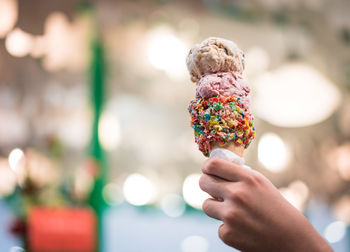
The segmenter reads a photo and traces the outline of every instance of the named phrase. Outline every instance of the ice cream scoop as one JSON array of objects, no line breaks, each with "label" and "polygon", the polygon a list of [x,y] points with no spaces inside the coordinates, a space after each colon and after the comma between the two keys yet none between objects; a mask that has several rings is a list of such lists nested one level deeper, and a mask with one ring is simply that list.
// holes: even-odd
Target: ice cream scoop
[{"label": "ice cream scoop", "polygon": [[248,107],[250,106],[250,89],[248,84],[241,75],[230,72],[219,72],[221,73],[210,74],[206,75],[200,79],[196,91],[196,98],[209,98],[219,96],[229,96],[234,95],[232,96],[240,97],[241,101]]},{"label": "ice cream scoop", "polygon": [[211,37],[206,39],[202,42],[194,46],[190,51],[187,57],[186,61],[187,67],[191,76],[191,80],[197,83],[205,74],[221,72],[229,72],[242,73],[244,69],[245,65],[244,58],[244,54],[242,50],[232,41],[220,38]]}]

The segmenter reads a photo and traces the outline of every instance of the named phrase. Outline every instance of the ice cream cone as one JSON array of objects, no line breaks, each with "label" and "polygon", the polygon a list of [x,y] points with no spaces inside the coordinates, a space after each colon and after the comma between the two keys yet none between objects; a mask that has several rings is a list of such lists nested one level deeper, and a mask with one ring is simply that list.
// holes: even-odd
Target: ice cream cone
[{"label": "ice cream cone", "polygon": [[216,149],[220,148],[225,149],[232,152],[240,157],[243,157],[244,155],[245,148],[242,146],[237,146],[234,142],[230,142],[226,144],[222,145],[221,145],[218,143],[215,142],[211,144],[211,148],[210,153],[215,149]]},{"label": "ice cream cone", "polygon": [[[186,61],[192,80],[197,85],[196,94],[196,98],[189,104],[189,112],[191,116],[191,125],[195,133],[195,140],[199,147],[199,150],[206,156],[210,157],[215,156],[232,160],[235,159],[243,159],[244,151],[249,145],[255,136],[254,120],[250,108],[250,89],[247,83],[242,76],[244,68],[244,53],[231,41],[219,38],[208,38],[198,45],[195,45],[190,51]],[[211,153],[215,150],[215,155]]]}]

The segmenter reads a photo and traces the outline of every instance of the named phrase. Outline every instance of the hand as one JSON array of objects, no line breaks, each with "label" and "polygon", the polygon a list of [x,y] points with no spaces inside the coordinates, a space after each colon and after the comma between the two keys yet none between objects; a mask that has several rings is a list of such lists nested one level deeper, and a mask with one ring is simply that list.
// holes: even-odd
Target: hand
[{"label": "hand", "polygon": [[283,197],[270,181],[257,171],[245,169],[235,164],[219,159],[209,159],[202,166],[203,175],[201,176],[199,184],[202,190],[210,194],[213,198],[208,199],[204,202],[202,207],[204,212],[211,217],[223,221],[223,223],[219,228],[219,236],[223,242],[232,247],[247,252],[253,251],[304,252],[328,252],[333,251],[327,243],[318,233],[307,219]]}]

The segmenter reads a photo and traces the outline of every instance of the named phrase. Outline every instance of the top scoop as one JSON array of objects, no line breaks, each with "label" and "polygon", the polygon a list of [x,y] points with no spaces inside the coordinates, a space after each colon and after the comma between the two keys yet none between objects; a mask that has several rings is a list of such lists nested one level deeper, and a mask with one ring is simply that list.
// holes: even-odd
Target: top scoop
[{"label": "top scoop", "polygon": [[219,38],[211,37],[206,39],[202,42],[194,46],[190,51],[187,57],[186,61],[187,67],[189,71],[191,76],[191,80],[196,83],[206,74],[212,73],[223,72],[233,72],[241,74],[245,68],[244,55],[243,51],[233,42],[225,39]]}]

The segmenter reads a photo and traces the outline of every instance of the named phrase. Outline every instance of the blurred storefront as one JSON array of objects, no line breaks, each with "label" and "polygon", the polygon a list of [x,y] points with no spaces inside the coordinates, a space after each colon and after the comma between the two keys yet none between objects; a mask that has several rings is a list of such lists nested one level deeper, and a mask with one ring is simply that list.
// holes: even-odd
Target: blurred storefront
[{"label": "blurred storefront", "polygon": [[[217,238],[218,222],[210,219],[201,212],[201,204],[207,196],[198,187],[201,163],[206,159],[198,150],[189,123],[187,108],[195,89],[188,76],[185,61],[190,46],[211,35],[234,40],[246,53],[246,74],[253,92],[253,108],[256,119],[257,136],[246,154],[246,161],[252,167],[267,176],[288,200],[305,214],[337,252],[349,251],[350,195],[350,18],[350,2],[345,0],[270,1],[200,1],[144,0],[122,1],[103,0],[97,1],[34,1],[0,0],[0,251],[49,251],[59,239],[69,240],[61,251],[137,251],[179,251],[190,252],[232,251]],[[51,238],[43,242],[36,239],[44,234]],[[72,236],[58,236],[70,229]],[[74,237],[88,242],[77,244]],[[51,218],[51,223],[43,224]],[[83,220],[81,224],[74,220]]]}]

